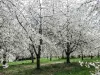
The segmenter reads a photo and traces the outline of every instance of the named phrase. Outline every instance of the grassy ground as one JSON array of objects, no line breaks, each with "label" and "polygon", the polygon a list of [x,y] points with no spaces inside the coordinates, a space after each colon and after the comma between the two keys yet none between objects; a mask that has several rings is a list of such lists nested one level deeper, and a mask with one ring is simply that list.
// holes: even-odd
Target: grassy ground
[{"label": "grassy ground", "polygon": [[[0,75],[90,75],[90,72],[88,71],[93,71],[94,69],[95,68],[91,68],[81,67],[78,62],[79,61],[82,59],[76,59],[78,58],[71,59],[71,62],[73,63],[69,64],[65,64],[64,61],[65,63],[65,59],[59,59],[53,58],[53,60],[51,61],[47,60],[49,59],[43,58],[41,60],[41,70],[39,70],[35,69],[36,65],[36,60],[34,64],[31,63],[31,60],[22,61],[18,61],[9,63],[9,68],[5,69],[0,68]],[[85,58],[84,61],[88,61],[88,62],[92,61],[93,62],[98,60],[99,61],[100,59],[98,59],[96,58],[91,60],[90,58]]]}]

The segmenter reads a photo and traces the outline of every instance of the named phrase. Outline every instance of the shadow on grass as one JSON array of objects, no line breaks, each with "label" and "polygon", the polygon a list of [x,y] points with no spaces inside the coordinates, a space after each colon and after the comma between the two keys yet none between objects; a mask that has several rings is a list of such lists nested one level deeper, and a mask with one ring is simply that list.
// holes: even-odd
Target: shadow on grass
[{"label": "shadow on grass", "polygon": [[[66,64],[66,63],[50,64],[41,66],[41,69],[37,70],[36,68],[35,70],[35,66],[33,67],[34,64],[30,63],[24,63],[17,65],[12,65],[7,69],[3,70],[4,74],[5,72],[5,75],[90,75],[89,71],[94,70],[93,68],[87,69],[89,68],[83,67],[82,67],[77,63],[73,62],[75,63]],[[0,70],[1,72],[2,70]]]},{"label": "shadow on grass", "polygon": [[91,70],[85,67],[81,67],[78,63],[74,63],[68,64],[61,63],[59,64],[53,64],[42,66],[41,69],[37,70],[38,69],[27,69],[19,72],[13,75],[84,75],[85,72],[85,75],[89,75],[89,71]]}]

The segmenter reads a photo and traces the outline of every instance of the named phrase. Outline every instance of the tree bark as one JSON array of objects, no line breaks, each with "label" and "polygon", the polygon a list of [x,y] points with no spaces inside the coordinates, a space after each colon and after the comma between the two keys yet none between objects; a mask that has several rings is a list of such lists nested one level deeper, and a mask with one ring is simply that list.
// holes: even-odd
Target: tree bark
[{"label": "tree bark", "polygon": [[70,44],[71,43],[67,42],[67,52],[65,49],[66,54],[66,58],[67,58],[66,62],[69,63],[70,63]]},{"label": "tree bark", "polygon": [[3,64],[4,66],[7,62],[6,61],[6,54],[3,54]]},{"label": "tree bark", "polygon": [[34,62],[34,58],[33,53],[31,53],[31,58],[33,64]]},{"label": "tree bark", "polygon": [[84,59],[83,53],[82,52],[82,62]]},{"label": "tree bark", "polygon": [[37,55],[37,69],[40,69],[40,55]]},{"label": "tree bark", "polygon": [[67,53],[66,56],[66,62],[69,63],[70,63],[70,53]]},{"label": "tree bark", "polygon": [[40,69],[40,61],[41,49],[41,45],[39,45],[38,50],[38,54],[36,55],[37,57],[37,69]]},{"label": "tree bark", "polygon": [[93,59],[92,53],[91,55],[91,59]]},{"label": "tree bark", "polygon": [[48,55],[47,58],[48,60]]},{"label": "tree bark", "polygon": [[52,61],[52,54],[50,54],[50,61]]}]

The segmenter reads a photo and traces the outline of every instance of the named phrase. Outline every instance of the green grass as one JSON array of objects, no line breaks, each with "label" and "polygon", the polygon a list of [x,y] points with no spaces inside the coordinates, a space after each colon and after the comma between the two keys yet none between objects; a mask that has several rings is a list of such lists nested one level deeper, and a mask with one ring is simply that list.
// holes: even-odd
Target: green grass
[{"label": "green grass", "polygon": [[[55,73],[54,75],[90,75],[90,71],[93,71],[94,69],[95,68],[90,68],[82,67],[77,63],[71,63],[73,64],[69,64],[67,67],[66,65],[64,69],[63,67],[63,70],[60,71]],[[66,68],[67,68],[67,69],[66,70]]]},{"label": "green grass", "polygon": [[[65,60],[66,59],[61,59],[53,58],[51,62],[50,60],[45,58],[41,58],[40,60],[41,64],[45,63],[49,63],[47,64],[54,62],[64,62]],[[31,64],[31,60],[27,60],[23,61],[18,61],[7,63],[10,65],[19,65],[26,64],[24,65]],[[36,65],[36,60],[34,62]]]},{"label": "green grass", "polygon": [[59,63],[61,64],[54,64],[46,65],[41,67],[41,70],[38,70],[33,67],[31,66],[33,65],[28,66],[30,65],[26,66],[28,65],[15,66],[17,67],[13,66],[11,69],[11,67],[7,69],[3,70],[2,70],[4,74],[5,75],[90,75],[89,71],[92,71],[93,69],[94,68],[90,68],[90,69],[85,67],[81,67],[78,63],[72,63],[67,65],[63,63]]},{"label": "green grass", "polygon": [[[81,67],[78,62],[79,61],[81,61],[81,59],[76,59],[78,58],[71,59],[72,64],[71,62],[71,64],[67,64],[63,63],[67,60],[63,59],[59,59],[53,58],[53,59],[51,62],[50,60],[45,58],[41,58],[41,70],[34,69],[36,68],[36,59],[34,64],[31,63],[31,60],[22,61],[10,62],[9,64],[9,68],[5,69],[0,68],[0,73],[2,73],[4,75],[90,75],[90,72],[88,71],[93,71],[94,69],[95,68],[91,68]],[[86,62],[95,62],[96,60],[100,61],[100,59],[96,58],[92,59],[88,58],[86,58],[85,57],[84,62],[88,61]],[[56,62],[60,62],[62,63],[57,63]],[[57,64],[53,64],[55,63],[56,63]]]},{"label": "green grass", "polygon": [[[86,58],[84,58],[83,62],[100,62],[100,58],[95,57],[92,59],[88,57]],[[71,62],[75,62],[82,61],[81,58],[75,58],[71,59]]]}]

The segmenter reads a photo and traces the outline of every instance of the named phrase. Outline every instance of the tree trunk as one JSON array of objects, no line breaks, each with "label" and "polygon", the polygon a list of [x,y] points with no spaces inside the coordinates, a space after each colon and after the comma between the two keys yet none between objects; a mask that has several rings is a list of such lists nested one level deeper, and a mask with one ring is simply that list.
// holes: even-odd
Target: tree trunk
[{"label": "tree trunk", "polygon": [[67,53],[66,56],[66,62],[69,63],[70,63],[70,53]]},{"label": "tree trunk", "polygon": [[80,55],[78,55],[78,58],[80,58]]},{"label": "tree trunk", "polygon": [[52,61],[52,54],[50,54],[50,61]]},{"label": "tree trunk", "polygon": [[48,55],[47,58],[48,60]]},{"label": "tree trunk", "polygon": [[37,55],[37,69],[40,69],[40,55]]},{"label": "tree trunk", "polygon": [[16,60],[14,61],[18,61],[19,60],[19,56],[16,56]]},{"label": "tree trunk", "polygon": [[40,61],[41,49],[41,45],[39,45],[38,49],[37,60],[37,69],[40,69]]},{"label": "tree trunk", "polygon": [[34,62],[34,58],[33,53],[31,53],[31,58],[33,64]]},{"label": "tree trunk", "polygon": [[7,64],[6,63],[6,54],[3,54],[3,65]]},{"label": "tree trunk", "polygon": [[64,59],[64,50],[62,53],[62,59]]},{"label": "tree trunk", "polygon": [[67,44],[67,53],[65,49],[66,54],[66,58],[67,58],[66,62],[69,63],[70,63],[70,45],[68,41]]},{"label": "tree trunk", "polygon": [[91,59],[93,59],[92,53],[91,55]]},{"label": "tree trunk", "polygon": [[91,56],[91,59],[93,59],[93,56]]},{"label": "tree trunk", "polygon": [[84,57],[82,53],[82,62],[84,59]]}]

